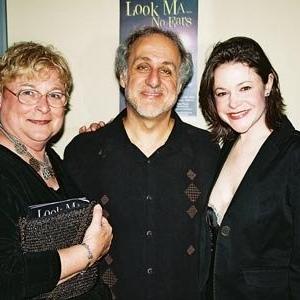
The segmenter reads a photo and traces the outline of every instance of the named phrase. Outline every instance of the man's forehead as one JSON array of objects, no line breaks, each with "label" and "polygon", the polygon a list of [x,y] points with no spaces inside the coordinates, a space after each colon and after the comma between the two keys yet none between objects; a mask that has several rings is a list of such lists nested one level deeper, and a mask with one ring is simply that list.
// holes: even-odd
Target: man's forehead
[{"label": "man's forehead", "polygon": [[[138,47],[142,45],[142,46],[153,45],[159,46],[161,44],[167,45],[170,47],[175,48],[179,51],[177,44],[170,38],[169,37],[162,34],[155,33],[153,34],[142,36],[136,39],[131,46],[131,49],[137,48]],[[154,44],[153,42],[155,41],[156,43]]]},{"label": "man's forehead", "polygon": [[135,63],[144,62],[149,63],[153,62],[157,62],[162,65],[168,66],[176,68],[176,66],[174,62],[170,60],[161,60],[158,56],[156,59],[156,57],[138,56],[137,57],[133,57],[132,61],[133,65]]},{"label": "man's forehead", "polygon": [[144,61],[159,60],[163,63],[168,64],[176,64],[180,63],[180,53],[178,48],[175,42],[169,38],[161,34],[155,34],[147,36],[141,37],[135,41],[131,47],[129,57],[129,61],[144,60]]}]

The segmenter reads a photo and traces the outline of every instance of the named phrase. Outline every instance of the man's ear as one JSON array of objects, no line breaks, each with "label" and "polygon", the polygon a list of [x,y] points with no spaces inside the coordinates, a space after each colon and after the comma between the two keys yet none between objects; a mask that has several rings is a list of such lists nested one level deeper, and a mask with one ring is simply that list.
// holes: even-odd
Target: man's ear
[{"label": "man's ear", "polygon": [[120,76],[120,82],[119,80],[121,87],[125,89],[125,88],[127,84],[127,73],[125,70]]},{"label": "man's ear", "polygon": [[179,95],[182,89],[182,84],[180,81],[178,84],[177,91],[177,95]]}]

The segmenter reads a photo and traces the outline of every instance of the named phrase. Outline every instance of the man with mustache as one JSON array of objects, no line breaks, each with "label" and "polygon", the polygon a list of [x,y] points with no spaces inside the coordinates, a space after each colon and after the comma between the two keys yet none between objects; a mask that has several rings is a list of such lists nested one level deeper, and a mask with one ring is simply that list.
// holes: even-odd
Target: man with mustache
[{"label": "man with mustache", "polygon": [[100,130],[78,135],[67,147],[65,153],[65,161],[71,173],[83,191],[89,198],[100,202],[114,230],[114,240],[110,251],[103,261],[101,267],[102,276],[113,292],[114,299],[127,300],[144,300],[148,299],[165,300],[199,299],[205,280],[201,275],[202,264],[199,259],[203,243],[201,232],[202,212],[204,208],[209,186],[214,173],[218,151],[218,146],[212,143],[209,133],[182,122],[174,110],[179,95],[191,78],[193,69],[192,59],[175,33],[152,27],[146,27],[131,34],[125,42],[119,46],[116,56],[115,67],[116,75],[125,94],[126,108],[112,122]]}]

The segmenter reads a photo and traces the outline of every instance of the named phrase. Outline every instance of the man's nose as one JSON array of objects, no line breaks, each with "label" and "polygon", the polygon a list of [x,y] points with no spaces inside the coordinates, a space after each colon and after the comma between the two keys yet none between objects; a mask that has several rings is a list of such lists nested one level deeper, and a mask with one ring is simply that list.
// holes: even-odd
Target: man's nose
[{"label": "man's nose", "polygon": [[146,84],[152,87],[152,88],[156,88],[160,86],[161,80],[159,70],[155,69],[152,69],[148,74],[147,78],[146,79]]}]

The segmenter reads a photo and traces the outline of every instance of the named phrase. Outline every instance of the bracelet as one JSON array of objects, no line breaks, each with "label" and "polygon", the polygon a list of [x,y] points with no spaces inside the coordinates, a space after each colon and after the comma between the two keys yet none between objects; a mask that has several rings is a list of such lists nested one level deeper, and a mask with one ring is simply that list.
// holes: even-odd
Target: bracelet
[{"label": "bracelet", "polygon": [[90,248],[89,245],[84,242],[79,245],[83,246],[87,251],[88,253],[87,259],[88,257],[88,262],[85,268],[85,269],[80,272],[81,276],[84,272],[85,273],[92,263],[93,258],[94,258]]}]

